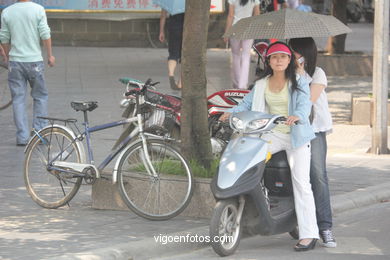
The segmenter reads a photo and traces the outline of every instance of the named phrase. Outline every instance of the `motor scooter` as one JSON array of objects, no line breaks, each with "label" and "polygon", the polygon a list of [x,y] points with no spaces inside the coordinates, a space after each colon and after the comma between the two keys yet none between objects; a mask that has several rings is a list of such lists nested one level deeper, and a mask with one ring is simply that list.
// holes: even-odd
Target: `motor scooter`
[{"label": "motor scooter", "polygon": [[238,247],[242,234],[255,235],[271,235],[289,232],[293,238],[298,239],[297,222],[295,212],[290,170],[285,152],[276,153],[272,157],[268,151],[269,143],[261,138],[262,134],[269,132],[278,124],[286,122],[286,118],[278,115],[265,114],[260,112],[248,111],[231,114],[229,121],[231,128],[235,131],[234,136],[227,145],[221,157],[218,171],[211,183],[211,190],[217,202],[213,210],[209,229],[211,244],[215,252],[221,256],[232,255]]},{"label": "motor scooter", "polygon": [[[144,117],[145,126],[144,130],[151,133],[162,136],[166,135],[179,141],[180,135],[181,97],[162,93],[155,89],[149,88],[141,95],[140,105],[141,113]],[[208,117],[208,123],[210,134],[212,148],[212,152],[215,157],[219,157],[230,138],[232,131],[228,125],[219,121],[219,117],[230,108],[238,104],[250,90],[232,89],[228,89],[215,92],[207,97]],[[125,108],[122,116],[126,118],[134,116],[135,112],[135,97],[128,96],[120,101],[121,107]],[[125,84],[127,91],[134,88],[139,90],[145,83],[132,78],[127,77],[119,79],[121,83]],[[127,129],[122,134],[123,137],[127,136],[131,129]],[[115,145],[118,145],[122,138],[119,138]]]}]

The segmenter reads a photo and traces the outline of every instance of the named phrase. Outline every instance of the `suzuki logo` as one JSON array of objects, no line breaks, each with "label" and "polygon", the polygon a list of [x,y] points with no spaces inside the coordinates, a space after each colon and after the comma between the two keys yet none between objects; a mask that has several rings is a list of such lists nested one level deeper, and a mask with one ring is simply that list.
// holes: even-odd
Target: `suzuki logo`
[{"label": "suzuki logo", "polygon": [[226,95],[224,96],[229,97],[241,97],[245,96],[246,93],[236,92],[229,92],[224,94]]}]

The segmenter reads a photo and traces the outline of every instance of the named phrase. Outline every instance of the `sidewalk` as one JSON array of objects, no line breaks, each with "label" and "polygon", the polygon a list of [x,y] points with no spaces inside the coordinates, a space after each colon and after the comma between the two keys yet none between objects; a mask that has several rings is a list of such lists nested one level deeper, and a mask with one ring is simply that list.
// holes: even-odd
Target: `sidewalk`
[{"label": "sidewalk", "polygon": [[[199,243],[161,245],[154,240],[154,236],[176,233],[205,235],[208,231],[208,220],[187,218],[182,216],[163,222],[154,222],[143,219],[130,212],[120,211],[96,210],[91,209],[90,186],[83,186],[71,203],[71,208],[65,207],[55,210],[47,210],[39,207],[30,199],[24,187],[23,176],[23,148],[16,147],[14,135],[15,131],[12,118],[12,108],[0,112],[0,131],[2,135],[0,142],[0,238],[0,259],[141,259],[167,257],[190,251],[207,245]],[[71,100],[97,100],[100,106],[90,114],[91,125],[97,124],[108,119],[120,118],[121,110],[118,104],[124,88],[118,81],[119,77],[128,76],[143,80],[152,77],[154,81],[160,81],[159,89],[166,93],[180,94],[169,89],[168,80],[166,76],[166,49],[101,48],[55,47],[54,51],[58,63],[56,67],[47,69],[46,73],[50,94],[49,102],[50,114],[57,117],[73,117],[81,119],[81,115],[73,111],[69,105]],[[328,165],[329,177],[334,215],[347,210],[390,199],[390,155],[375,156],[364,152],[370,147],[371,133],[369,126],[353,126],[347,124],[352,91],[369,92],[371,87],[371,78],[331,78],[328,92],[331,108],[335,118],[334,133],[328,137],[329,152]],[[228,65],[230,52],[223,50],[208,50],[207,74],[209,94],[223,88],[228,88],[230,82]],[[112,144],[120,129],[93,134],[96,162],[101,161],[108,145]]]}]

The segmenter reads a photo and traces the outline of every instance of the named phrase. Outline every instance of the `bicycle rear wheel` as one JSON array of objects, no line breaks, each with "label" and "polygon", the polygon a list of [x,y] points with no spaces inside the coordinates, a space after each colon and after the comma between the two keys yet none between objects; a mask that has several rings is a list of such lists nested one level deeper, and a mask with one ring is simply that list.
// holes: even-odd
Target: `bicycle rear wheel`
[{"label": "bicycle rear wheel", "polygon": [[178,215],[186,208],[190,201],[193,190],[193,177],[187,162],[176,148],[161,140],[147,140],[148,152],[151,162],[156,172],[156,177],[147,171],[145,155],[142,142],[141,141],[128,148],[124,154],[120,159],[118,170],[118,180],[119,190],[123,200],[130,209],[140,216],[152,220],[164,220],[169,219]]},{"label": "bicycle rear wheel", "polygon": [[8,68],[6,65],[2,64],[0,64],[0,110],[6,109],[6,108],[12,104],[12,99],[9,87],[8,86]]},{"label": "bicycle rear wheel", "polygon": [[81,152],[70,134],[66,131],[57,127],[50,127],[39,132],[42,138],[35,136],[30,142],[26,150],[24,165],[24,179],[27,190],[33,200],[42,207],[51,209],[61,207],[71,200],[78,191],[82,181],[82,177],[59,170],[52,170],[48,169],[48,161],[53,159],[58,156],[57,160],[71,162],[81,162]]}]

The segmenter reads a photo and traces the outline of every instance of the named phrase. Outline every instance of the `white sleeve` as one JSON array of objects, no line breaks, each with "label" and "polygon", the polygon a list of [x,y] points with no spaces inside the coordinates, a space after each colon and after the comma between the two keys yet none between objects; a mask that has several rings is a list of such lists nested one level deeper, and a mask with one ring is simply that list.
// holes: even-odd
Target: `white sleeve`
[{"label": "white sleeve", "polygon": [[325,85],[323,86],[327,87],[327,78],[325,73],[321,68],[317,67],[316,67],[315,71],[312,77],[312,81],[311,84],[316,84]]},{"label": "white sleeve", "polygon": [[236,1],[237,0],[228,0],[228,3],[232,5],[234,5]]}]

